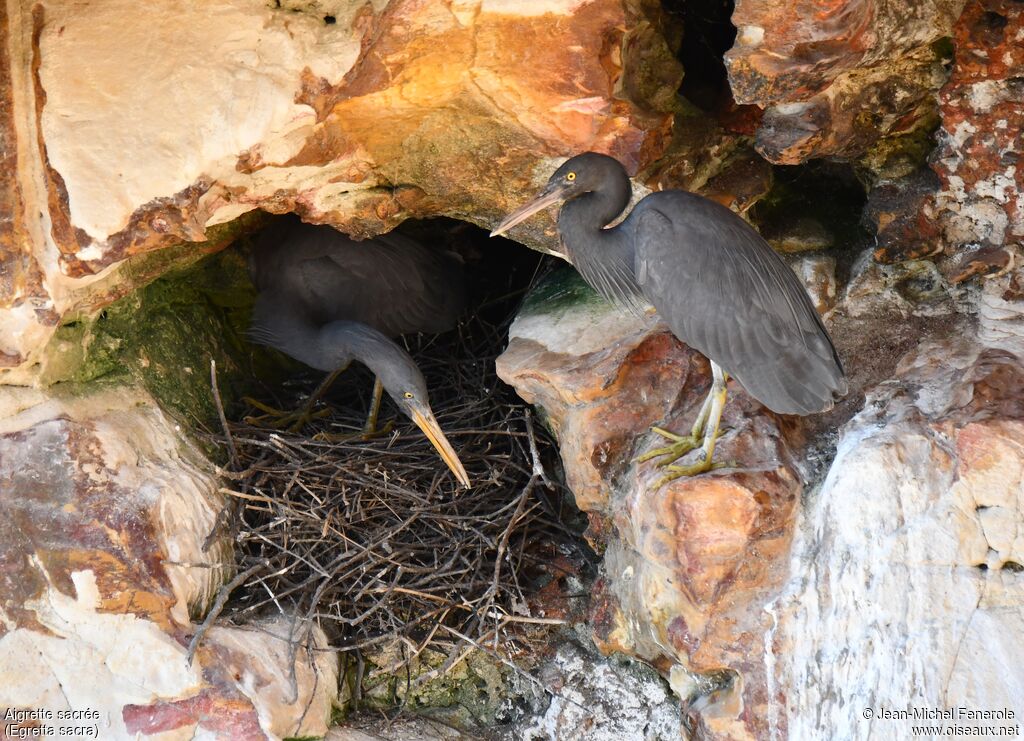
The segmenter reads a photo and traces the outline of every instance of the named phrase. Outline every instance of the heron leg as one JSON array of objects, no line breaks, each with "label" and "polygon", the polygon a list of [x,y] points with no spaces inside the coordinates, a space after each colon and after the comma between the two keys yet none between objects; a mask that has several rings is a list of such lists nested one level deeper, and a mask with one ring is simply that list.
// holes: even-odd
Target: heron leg
[{"label": "heron leg", "polygon": [[[715,391],[714,385],[706,396],[689,435],[680,435],[659,427],[652,427],[651,430],[662,437],[673,442],[667,446],[654,449],[638,457],[635,462],[645,462],[652,459],[661,457],[665,458],[657,465],[662,466],[667,465],[693,450],[701,446],[703,439],[703,432],[712,408]],[[717,367],[713,365],[713,369]]]},{"label": "heron leg", "polygon": [[344,433],[338,434],[322,431],[314,435],[314,439],[320,442],[345,443],[357,440],[368,441],[376,437],[388,434],[393,426],[393,421],[389,420],[382,427],[378,427],[378,417],[384,389],[379,377],[375,377],[373,392],[370,408],[362,433]]},{"label": "heron leg", "polygon": [[390,420],[385,424],[383,428],[378,428],[378,419],[384,388],[380,378],[375,376],[375,379],[371,404],[363,432],[363,439],[368,439],[383,434],[387,434],[390,430],[393,424]]},{"label": "heron leg", "polygon": [[712,369],[714,377],[713,385],[709,397],[711,401],[703,433],[703,441],[697,462],[689,465],[680,466],[676,465],[666,465],[665,470],[669,472],[655,483],[657,487],[677,478],[696,475],[717,468],[721,468],[727,464],[713,462],[713,455],[719,432],[721,418],[727,395],[726,383],[729,376],[712,361]]}]

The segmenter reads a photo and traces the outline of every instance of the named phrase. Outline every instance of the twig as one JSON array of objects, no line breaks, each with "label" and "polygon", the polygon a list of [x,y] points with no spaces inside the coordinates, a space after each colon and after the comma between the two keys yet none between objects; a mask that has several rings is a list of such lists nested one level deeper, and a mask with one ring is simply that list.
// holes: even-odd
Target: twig
[{"label": "twig", "polygon": [[533,476],[539,477],[547,489],[553,489],[552,483],[548,478],[542,464],[535,437],[532,419],[532,412],[528,407],[524,409],[524,419],[526,427],[533,469]]},{"label": "twig", "polygon": [[229,582],[221,587],[213,605],[191,639],[187,653],[187,662],[191,666],[195,652],[202,638],[212,624],[219,616],[225,605],[229,596],[233,590],[242,584],[251,576],[261,569],[265,567],[265,563],[258,563],[239,573]]},{"label": "twig", "polygon": [[[314,624],[325,630],[330,645],[361,660],[363,652],[396,643],[402,650],[372,674],[407,671],[428,648],[447,655],[442,667],[408,681],[413,688],[448,670],[477,647],[498,654],[502,635],[531,636],[569,621],[514,615],[539,574],[552,575],[549,550],[553,542],[564,543],[572,528],[561,521],[560,489],[547,477],[544,462],[558,454],[544,429],[534,425],[530,409],[494,377],[494,357],[504,348],[506,323],[491,325],[475,317],[455,335],[405,338],[427,381],[435,415],[472,478],[475,487],[462,492],[423,434],[404,416],[396,418],[391,436],[359,440],[364,420],[362,393],[371,381],[357,369],[346,374],[352,384],[338,384],[329,409],[299,434],[263,429],[247,422],[227,425],[237,454],[225,476],[231,483],[221,490],[232,505],[223,512],[237,534],[241,573],[218,594],[213,613],[225,609],[225,589],[232,594],[229,604],[235,619],[271,612],[293,617],[288,638],[293,661]],[[340,444],[312,438],[317,433],[357,432]],[[348,404],[340,398],[347,388],[355,389]],[[297,695],[297,675],[292,672],[292,692]]]},{"label": "twig", "polygon": [[232,468],[234,468],[238,460],[238,454],[225,414],[217,382],[216,361],[211,358],[210,365],[210,378],[212,393],[218,415],[229,451]]}]

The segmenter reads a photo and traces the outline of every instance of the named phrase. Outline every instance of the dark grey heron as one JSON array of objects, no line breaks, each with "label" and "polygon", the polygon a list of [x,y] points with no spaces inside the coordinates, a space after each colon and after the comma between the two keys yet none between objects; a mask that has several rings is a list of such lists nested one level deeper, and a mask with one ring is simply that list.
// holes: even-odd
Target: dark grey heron
[{"label": "dark grey heron", "polygon": [[[689,435],[678,435],[657,427],[651,429],[672,442],[639,458],[643,461],[658,457],[669,473],[658,483],[719,467],[712,460],[726,394],[728,376],[733,375],[754,398],[776,413],[804,415],[828,410],[848,389],[841,361],[802,283],[790,268],[747,222],[723,205],[680,189],[656,192],[644,197],[618,226],[604,228],[622,213],[631,199],[631,183],[621,163],[610,157],[592,152],[573,157],[556,170],[539,196],[505,218],[490,235],[500,234],[546,207],[562,203],[557,224],[566,255],[585,280],[606,299],[642,313],[650,303],[678,338],[709,358],[714,381]],[[672,465],[677,459],[700,446],[699,462],[686,466]]]},{"label": "dark grey heron", "polygon": [[421,429],[463,486],[471,485],[463,465],[443,433],[429,405],[426,383],[414,360],[391,337],[413,332],[437,333],[453,328],[462,312],[465,294],[461,265],[452,254],[429,249],[409,238],[393,233],[358,243],[329,226],[305,224],[292,215],[278,220],[258,236],[250,258],[250,271],[259,293],[254,308],[250,335],[255,341],[271,346],[314,368],[332,373],[310,398],[303,412],[286,414],[257,403],[260,408],[284,422],[297,421],[299,427],[310,418],[311,404],[353,360],[361,362],[377,375],[366,433],[374,433],[378,408],[383,391],[387,391],[398,407]]}]

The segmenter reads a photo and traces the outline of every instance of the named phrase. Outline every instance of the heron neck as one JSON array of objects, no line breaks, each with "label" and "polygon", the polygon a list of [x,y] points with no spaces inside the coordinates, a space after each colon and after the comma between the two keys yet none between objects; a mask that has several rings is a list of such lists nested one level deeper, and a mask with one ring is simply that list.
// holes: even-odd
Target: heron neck
[{"label": "heron neck", "polygon": [[256,341],[274,347],[309,366],[324,371],[333,371],[346,366],[353,360],[358,360],[376,372],[390,363],[407,364],[407,354],[392,340],[376,329],[357,321],[339,320],[320,325],[310,320],[306,314],[274,294],[266,293],[259,296],[254,308],[252,334]]},{"label": "heron neck", "polygon": [[571,261],[576,265],[588,259],[600,259],[610,253],[617,254],[630,249],[619,227],[603,228],[621,214],[628,204],[631,196],[631,186],[628,178],[623,171],[618,177],[608,179],[599,190],[586,193],[565,203],[558,215],[559,232]]},{"label": "heron neck", "polygon": [[385,374],[394,355],[405,355],[394,341],[379,331],[361,322],[339,320],[324,325],[319,332],[319,345],[322,355],[322,361],[332,369],[342,367],[353,360],[361,362],[379,376]]}]

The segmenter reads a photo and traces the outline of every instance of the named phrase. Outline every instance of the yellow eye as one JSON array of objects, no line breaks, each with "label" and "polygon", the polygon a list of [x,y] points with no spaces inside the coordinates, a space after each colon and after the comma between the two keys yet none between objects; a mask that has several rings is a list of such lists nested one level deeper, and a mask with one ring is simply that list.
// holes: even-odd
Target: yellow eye
[{"label": "yellow eye", "polygon": [[412,399],[415,395],[411,392],[405,392],[403,396],[407,399]]},{"label": "yellow eye", "polygon": [[575,180],[576,178],[576,173],[574,172],[568,172],[566,176],[566,180],[570,181],[570,182]]}]

